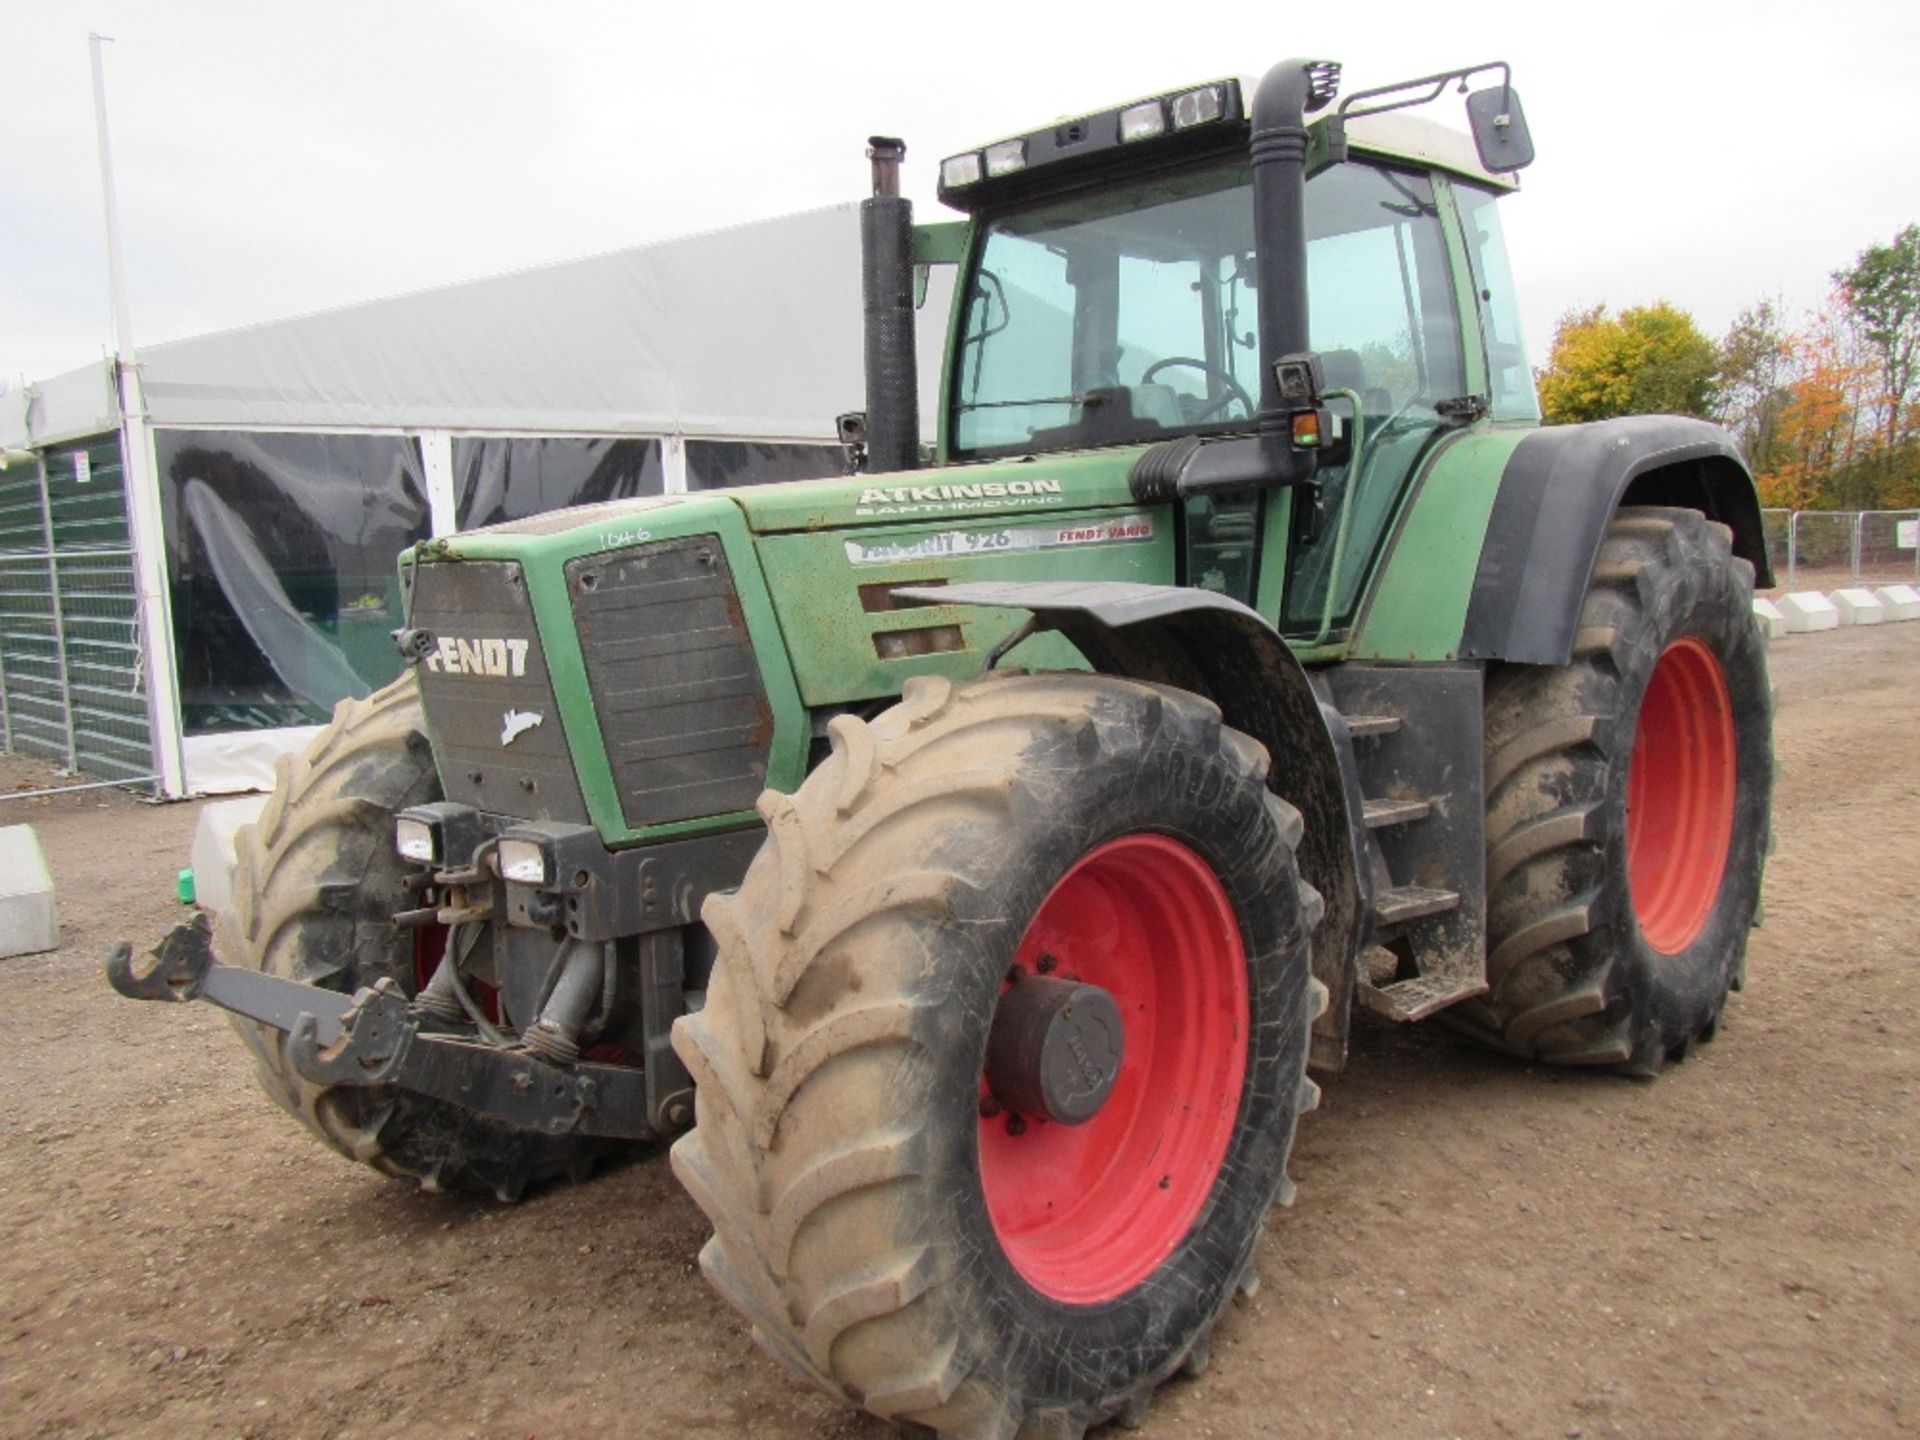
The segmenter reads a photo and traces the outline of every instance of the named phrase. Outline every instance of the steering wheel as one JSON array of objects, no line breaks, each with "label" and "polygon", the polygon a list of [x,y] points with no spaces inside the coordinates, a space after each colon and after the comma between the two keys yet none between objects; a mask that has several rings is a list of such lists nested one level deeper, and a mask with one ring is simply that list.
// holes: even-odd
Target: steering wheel
[{"label": "steering wheel", "polygon": [[1225,385],[1227,393],[1197,414],[1187,418],[1190,424],[1202,423],[1237,400],[1243,406],[1246,416],[1250,419],[1255,413],[1256,407],[1245,391],[1228,370],[1197,358],[1182,356],[1169,356],[1152,363],[1143,372],[1138,383],[1144,385],[1150,383],[1159,372],[1170,367],[1178,366],[1196,369]]}]

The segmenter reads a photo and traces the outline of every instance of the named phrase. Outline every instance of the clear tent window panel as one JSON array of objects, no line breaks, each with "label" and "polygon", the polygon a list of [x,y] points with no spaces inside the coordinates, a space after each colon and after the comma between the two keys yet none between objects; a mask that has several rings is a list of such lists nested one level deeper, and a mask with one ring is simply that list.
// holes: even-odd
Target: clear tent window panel
[{"label": "clear tent window panel", "polygon": [[400,623],[396,554],[430,534],[428,501],[417,443],[406,436],[166,430],[155,433],[184,727],[193,734],[319,722],[343,699],[366,694],[398,675],[402,664],[388,633]]}]

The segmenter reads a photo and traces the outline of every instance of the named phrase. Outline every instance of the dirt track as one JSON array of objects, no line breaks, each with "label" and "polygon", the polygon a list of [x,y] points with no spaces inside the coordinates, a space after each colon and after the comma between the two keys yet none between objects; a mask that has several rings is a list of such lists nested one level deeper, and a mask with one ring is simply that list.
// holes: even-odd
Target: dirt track
[{"label": "dirt track", "polygon": [[[1749,976],[1716,1043],[1654,1084],[1531,1069],[1434,1033],[1368,1024],[1297,1148],[1300,1204],[1273,1226],[1261,1254],[1265,1288],[1225,1322],[1208,1375],[1162,1392],[1143,1437],[1872,1436],[1920,1433],[1920,1184],[1915,1175],[1920,1043],[1913,976],[1920,929],[1920,623],[1776,641],[1779,842]],[[11,984],[0,1067],[0,1434],[880,1437],[890,1432],[792,1384],[697,1278],[702,1221],[657,1156],[510,1208],[419,1194],[328,1156],[256,1092],[240,1045],[212,1011],[132,1006],[105,991],[98,962],[113,937],[155,938],[178,909],[167,902],[193,826],[192,806],[153,808],[108,795],[0,804],[0,824],[35,824],[61,887],[64,949],[0,964]],[[44,768],[0,758],[0,788],[45,780]]]}]

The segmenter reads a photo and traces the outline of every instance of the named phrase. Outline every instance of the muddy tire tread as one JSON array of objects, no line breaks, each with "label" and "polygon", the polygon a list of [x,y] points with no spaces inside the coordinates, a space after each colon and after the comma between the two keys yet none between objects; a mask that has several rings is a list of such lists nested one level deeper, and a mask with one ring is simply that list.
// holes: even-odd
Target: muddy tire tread
[{"label": "muddy tire tread", "polygon": [[[1166,706],[1217,734],[1219,712],[1198,697],[1093,675],[1001,674],[961,689],[935,676],[908,681],[899,705],[869,723],[843,715],[829,725],[830,755],[799,795],[763,798],[769,839],[739,893],[709,898],[704,914],[723,951],[703,1009],[676,1024],[675,1046],[698,1078],[696,1128],[673,1146],[673,1167],[715,1227],[700,1260],[706,1277],[750,1320],[761,1345],[817,1385],[873,1413],[950,1436],[1019,1440],[1081,1436],[1090,1425],[1140,1411],[1164,1373],[1146,1377],[1134,1391],[1075,1406],[1012,1393],[980,1369],[961,1333],[938,1318],[943,1273],[925,1244],[875,1249],[883,1218],[921,1178],[924,1135],[862,1099],[869,1087],[929,1062],[922,1045],[933,1000],[907,983],[912,966],[868,964],[857,970],[858,1005],[836,1010],[829,993],[850,980],[840,942],[859,934],[878,952],[923,944],[927,919],[973,882],[961,869],[894,868],[899,857],[952,824],[1007,812],[1017,781],[1007,757],[1020,737],[1045,729],[1087,755],[1108,743],[1087,702],[1100,698],[1157,726]],[[1264,778],[1268,757],[1255,742],[1235,736],[1219,752]],[[782,1142],[790,1131],[815,1138],[791,1161]],[[1168,1372],[1205,1345],[1218,1311]],[[1277,800],[1291,838],[1299,834],[1299,817]],[[1301,911],[1318,913],[1318,896],[1302,884]]]},{"label": "muddy tire tread", "polygon": [[[1633,653],[1654,626],[1656,607],[1716,607],[1750,613],[1752,566],[1732,556],[1730,531],[1692,510],[1642,507],[1622,510],[1607,533],[1581,613],[1573,661],[1562,667],[1506,666],[1490,677],[1486,705],[1489,994],[1443,1015],[1443,1022],[1470,1037],[1527,1058],[1571,1065],[1603,1065],[1648,1075],[1686,1056],[1717,1025],[1720,1002],[1695,1006],[1681,1019],[1635,999],[1631,980],[1602,933],[1611,902],[1604,892],[1605,795],[1611,768],[1626,763],[1632,737],[1620,715],[1627,669],[1652,662]],[[1721,998],[1743,966],[1745,927],[1716,964]]]}]

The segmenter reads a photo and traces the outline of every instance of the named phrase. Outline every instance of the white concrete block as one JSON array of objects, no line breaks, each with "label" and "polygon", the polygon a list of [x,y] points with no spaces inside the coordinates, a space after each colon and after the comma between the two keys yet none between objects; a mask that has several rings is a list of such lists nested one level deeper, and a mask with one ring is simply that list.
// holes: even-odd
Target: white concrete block
[{"label": "white concrete block", "polygon": [[1753,611],[1759,624],[1769,639],[1776,638],[1788,632],[1785,617],[1779,606],[1767,598],[1757,597],[1752,602]]},{"label": "white concrete block", "polygon": [[1865,625],[1882,623],[1887,617],[1885,608],[1873,592],[1864,588],[1842,588],[1832,592],[1829,598],[1838,611],[1841,625]]},{"label": "white concrete block", "polygon": [[0,958],[51,951],[58,945],[54,885],[32,827],[27,825],[0,827]]},{"label": "white concrete block", "polygon": [[1783,615],[1788,633],[1803,633],[1835,629],[1841,624],[1840,613],[1824,594],[1817,592],[1795,592],[1783,596],[1778,603]]},{"label": "white concrete block", "polygon": [[196,903],[212,914],[225,910],[231,904],[233,872],[236,864],[235,839],[240,829],[256,820],[268,797],[255,795],[227,801],[208,803],[201,808],[190,852],[190,861],[194,875]]},{"label": "white concrete block", "polygon": [[1886,609],[1888,620],[1902,621],[1920,619],[1920,590],[1909,584],[1879,586],[1874,593]]}]

